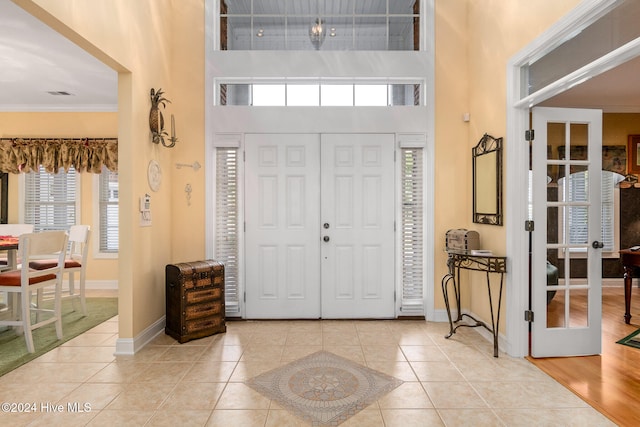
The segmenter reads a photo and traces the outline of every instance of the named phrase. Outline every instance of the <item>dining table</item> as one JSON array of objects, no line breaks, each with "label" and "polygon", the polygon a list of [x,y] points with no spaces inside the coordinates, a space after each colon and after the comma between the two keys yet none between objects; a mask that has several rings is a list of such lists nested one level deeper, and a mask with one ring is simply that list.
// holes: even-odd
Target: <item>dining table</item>
[{"label": "dining table", "polygon": [[7,257],[6,266],[0,264],[0,271],[5,270],[13,270],[17,268],[17,254],[19,239],[19,237],[4,235],[6,236],[0,236],[0,251],[7,251]]},{"label": "dining table", "polygon": [[[0,262],[0,272],[14,270],[17,268],[17,255],[19,239],[17,236],[0,236],[0,251],[6,251],[7,255],[6,264]],[[17,315],[12,311],[12,307],[18,307],[17,294],[14,294],[14,300],[9,302],[5,293],[0,294],[2,302],[0,304],[0,316],[6,311],[10,312],[13,316]]]}]

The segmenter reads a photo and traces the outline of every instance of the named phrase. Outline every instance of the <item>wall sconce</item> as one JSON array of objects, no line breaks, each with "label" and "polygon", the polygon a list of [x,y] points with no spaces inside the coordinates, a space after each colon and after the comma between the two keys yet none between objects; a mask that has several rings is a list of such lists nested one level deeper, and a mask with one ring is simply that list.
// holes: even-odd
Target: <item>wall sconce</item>
[{"label": "wall sconce", "polygon": [[163,96],[164,94],[161,88],[156,91],[153,87],[150,91],[150,98],[152,104],[149,117],[149,124],[152,135],[152,142],[156,144],[161,144],[165,147],[169,148],[174,147],[178,139],[175,132],[175,120],[173,114],[171,116],[171,137],[167,138],[170,143],[168,145],[165,141],[165,136],[168,137],[168,133],[164,129],[164,118],[160,109],[160,106],[165,109],[167,103],[172,102]]}]

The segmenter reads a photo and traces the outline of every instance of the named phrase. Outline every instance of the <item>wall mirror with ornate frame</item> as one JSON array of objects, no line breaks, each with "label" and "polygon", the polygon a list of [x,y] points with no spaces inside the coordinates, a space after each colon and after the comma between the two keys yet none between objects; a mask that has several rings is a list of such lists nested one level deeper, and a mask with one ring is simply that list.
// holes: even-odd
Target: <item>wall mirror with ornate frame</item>
[{"label": "wall mirror with ornate frame", "polygon": [[502,198],[502,138],[495,138],[485,133],[476,146],[472,148],[473,168],[473,222],[478,223],[494,225],[503,225]]}]

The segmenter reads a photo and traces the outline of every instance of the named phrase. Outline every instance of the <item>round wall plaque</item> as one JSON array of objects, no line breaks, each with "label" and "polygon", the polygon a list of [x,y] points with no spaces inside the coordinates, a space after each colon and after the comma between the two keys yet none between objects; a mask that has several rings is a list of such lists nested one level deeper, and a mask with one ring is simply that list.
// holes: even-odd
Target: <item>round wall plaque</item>
[{"label": "round wall plaque", "polygon": [[150,160],[148,167],[148,182],[151,190],[155,192],[159,190],[161,184],[162,176],[162,172],[159,163],[155,160]]}]

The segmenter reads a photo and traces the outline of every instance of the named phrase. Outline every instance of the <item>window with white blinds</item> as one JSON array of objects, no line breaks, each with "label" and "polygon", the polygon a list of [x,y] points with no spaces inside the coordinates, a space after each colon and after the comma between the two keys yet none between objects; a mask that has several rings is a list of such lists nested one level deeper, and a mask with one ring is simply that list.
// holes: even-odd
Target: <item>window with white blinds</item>
[{"label": "window with white blinds", "polygon": [[424,246],[423,225],[424,214],[423,193],[423,148],[401,148],[401,201],[402,205],[401,216],[402,284],[401,310],[403,315],[418,314],[423,315]]},{"label": "window with white blinds", "polygon": [[99,198],[98,202],[99,216],[99,236],[98,251],[104,253],[117,253],[119,245],[118,200],[119,200],[118,177],[118,173],[109,170],[103,166],[102,171],[99,175]]},{"label": "window with white blinds", "polygon": [[57,174],[48,174],[41,165],[38,171],[25,174],[24,185],[24,223],[33,224],[35,231],[52,230],[68,230],[70,226],[76,224],[78,219],[76,214],[79,208],[78,179],[75,169],[71,168],[66,172],[61,168]]},{"label": "window with white blinds", "polygon": [[[588,188],[589,183],[587,170],[569,175],[569,179],[562,178],[558,180],[558,190],[560,201],[572,203],[559,211],[560,233],[560,241],[572,245],[589,245],[588,226]],[[601,191],[602,217],[601,225],[602,233],[601,240],[604,245],[603,250],[603,256],[613,253],[619,249],[619,192],[617,184],[624,178],[622,175],[608,171],[602,171]],[[571,254],[586,253],[586,248],[569,248]],[[564,237],[565,233],[564,224],[568,227],[566,240]],[[569,186],[565,195],[565,185]]]},{"label": "window with white blinds", "polygon": [[238,315],[240,311],[238,285],[239,230],[238,179],[238,160],[239,153],[237,148],[218,147],[216,151],[216,193],[215,214],[216,218],[215,229],[215,259],[225,265],[225,303],[227,315]]}]

